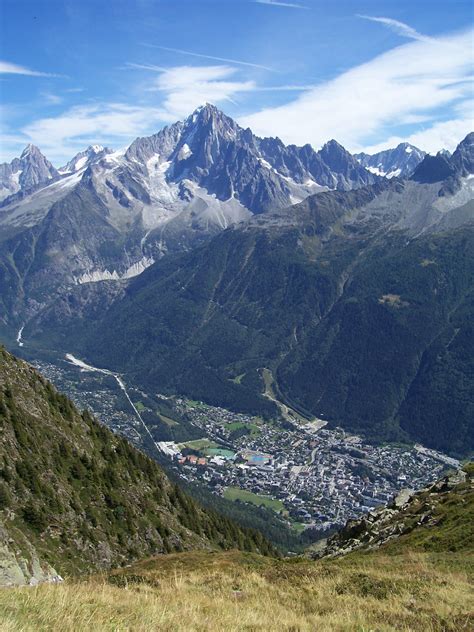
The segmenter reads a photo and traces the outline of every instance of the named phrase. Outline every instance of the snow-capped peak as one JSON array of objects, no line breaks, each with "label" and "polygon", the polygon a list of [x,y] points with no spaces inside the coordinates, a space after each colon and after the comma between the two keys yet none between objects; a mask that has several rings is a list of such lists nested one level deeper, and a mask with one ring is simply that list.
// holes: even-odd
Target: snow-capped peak
[{"label": "snow-capped peak", "polygon": [[103,155],[107,155],[113,152],[109,149],[97,144],[89,146],[87,149],[75,155],[66,165],[59,169],[59,173],[64,174],[73,173],[83,169]]}]

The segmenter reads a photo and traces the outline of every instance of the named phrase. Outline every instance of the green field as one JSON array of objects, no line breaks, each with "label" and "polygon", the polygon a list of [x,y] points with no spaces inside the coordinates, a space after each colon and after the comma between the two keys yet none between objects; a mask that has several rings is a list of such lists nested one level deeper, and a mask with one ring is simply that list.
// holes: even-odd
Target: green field
[{"label": "green field", "polygon": [[236,422],[226,424],[225,428],[230,431],[238,430],[242,428],[248,429],[251,435],[260,434],[260,429],[257,425],[252,423]]},{"label": "green field", "polygon": [[234,501],[240,501],[253,504],[257,506],[264,506],[278,513],[282,512],[284,509],[283,503],[279,500],[267,496],[255,494],[252,492],[235,487],[227,487],[224,492],[224,498]]},{"label": "green field", "polygon": [[231,381],[237,384],[241,384],[241,382],[243,378],[245,375],[245,373],[243,373],[231,379]]},{"label": "green field", "polygon": [[193,440],[179,444],[179,448],[189,448],[197,450],[203,450],[207,448],[218,448],[219,446],[218,444],[210,440],[206,439],[196,439],[198,440]]},{"label": "green field", "polygon": [[169,426],[175,426],[180,425],[178,424],[180,423],[175,420],[160,413],[159,412],[158,416],[162,422],[168,425]]},{"label": "green field", "polygon": [[209,456],[222,456],[231,458],[235,456],[235,452],[222,448],[208,448],[204,450],[204,453]]},{"label": "green field", "polygon": [[144,404],[140,401],[136,402],[134,404],[136,408],[140,413],[144,411],[146,408]]}]

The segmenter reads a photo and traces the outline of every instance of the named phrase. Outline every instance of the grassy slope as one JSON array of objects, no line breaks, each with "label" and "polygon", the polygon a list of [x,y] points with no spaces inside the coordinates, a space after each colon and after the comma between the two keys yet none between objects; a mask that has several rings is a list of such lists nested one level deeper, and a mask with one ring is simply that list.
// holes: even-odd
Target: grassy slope
[{"label": "grassy slope", "polygon": [[469,612],[472,589],[465,571],[440,569],[435,560],[426,554],[406,553],[395,557],[378,554],[333,562],[279,562],[253,555],[235,552],[208,554],[196,552],[170,555],[137,564],[125,574],[118,573],[107,578],[95,578],[85,582],[53,586],[45,585],[29,590],[7,590],[0,592],[1,630],[31,630],[210,630],[361,630],[469,630],[474,621]]},{"label": "grassy slope", "polygon": [[450,492],[441,496],[438,506],[439,523],[434,528],[419,527],[409,534],[374,552],[359,552],[339,559],[314,562],[304,559],[280,560],[234,551],[222,553],[189,552],[152,558],[102,576],[96,576],[85,581],[53,586],[43,585],[35,589],[0,591],[1,630],[74,630],[83,629],[106,630],[219,630],[367,631],[412,630],[457,632],[472,629],[474,624],[473,604],[474,551],[471,526],[473,521],[473,491],[466,493]]}]

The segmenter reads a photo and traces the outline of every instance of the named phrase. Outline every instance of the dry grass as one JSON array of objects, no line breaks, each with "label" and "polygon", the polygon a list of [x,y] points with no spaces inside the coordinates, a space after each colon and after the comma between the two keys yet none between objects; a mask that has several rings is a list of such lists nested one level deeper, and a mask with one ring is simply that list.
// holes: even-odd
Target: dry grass
[{"label": "dry grass", "polygon": [[0,630],[10,632],[56,630],[63,632],[81,630],[106,631],[264,631],[382,631],[393,630],[453,631],[471,630],[474,626],[472,585],[464,572],[446,570],[447,560],[443,560],[443,570],[426,554],[407,553],[403,555],[361,555],[334,562],[302,562],[276,561],[236,552],[216,554],[195,553],[171,555],[143,562],[105,577],[95,577],[83,582],[69,582],[56,586],[44,585],[34,588],[0,590]]}]

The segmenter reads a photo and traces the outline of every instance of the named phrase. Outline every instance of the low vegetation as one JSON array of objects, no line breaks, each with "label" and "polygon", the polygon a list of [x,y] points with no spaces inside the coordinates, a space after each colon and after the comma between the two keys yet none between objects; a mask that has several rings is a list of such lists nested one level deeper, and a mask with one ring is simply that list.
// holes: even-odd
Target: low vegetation
[{"label": "low vegetation", "polygon": [[458,632],[473,629],[474,617],[468,605],[472,602],[472,587],[467,573],[461,570],[446,570],[448,557],[409,552],[394,557],[381,554],[361,555],[333,562],[281,561],[232,551],[227,553],[191,553],[173,554],[146,561],[108,575],[56,586],[44,585],[31,589],[0,591],[1,629],[7,632],[50,630],[164,631],[173,630],[239,631],[244,630],[341,631],[398,630]]}]

